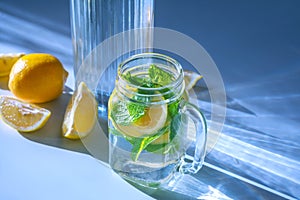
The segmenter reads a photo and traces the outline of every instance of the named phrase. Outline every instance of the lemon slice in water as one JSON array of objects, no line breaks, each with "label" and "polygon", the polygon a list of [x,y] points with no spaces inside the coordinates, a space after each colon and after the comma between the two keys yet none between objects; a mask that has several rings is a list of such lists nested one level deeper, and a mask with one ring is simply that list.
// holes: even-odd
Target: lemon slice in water
[{"label": "lemon slice in water", "polygon": [[0,115],[3,121],[15,129],[22,132],[31,132],[39,129],[45,125],[51,114],[52,113],[48,110],[43,108],[41,108],[32,104],[22,102],[17,99],[7,96],[0,96]]},{"label": "lemon slice in water", "polygon": [[97,103],[95,98],[92,92],[88,88],[84,82],[81,82],[78,87],[78,88],[74,93],[67,107],[62,127],[63,136],[70,139],[79,139],[85,137],[90,133],[94,126],[97,119]]},{"label": "lemon slice in water", "polygon": [[[141,117],[136,121],[132,123],[129,125],[123,125],[115,123],[114,124],[115,128],[119,130],[122,134],[132,137],[146,137],[154,134],[159,130],[164,127],[165,124],[167,119],[167,104],[160,104],[156,105],[150,105],[152,106],[146,108],[145,111],[145,115]],[[112,104],[117,102],[116,97],[112,96],[109,101],[110,106],[114,106]],[[111,95],[116,95],[115,92]]]}]

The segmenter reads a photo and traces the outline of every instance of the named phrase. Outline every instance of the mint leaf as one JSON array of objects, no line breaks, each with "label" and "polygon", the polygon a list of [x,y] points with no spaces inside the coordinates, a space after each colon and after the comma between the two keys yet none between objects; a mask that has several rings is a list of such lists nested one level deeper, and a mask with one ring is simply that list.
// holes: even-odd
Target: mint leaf
[{"label": "mint leaf", "polygon": [[127,103],[123,101],[119,101],[118,103],[114,104],[112,109],[111,116],[114,121],[118,124],[127,126],[128,125],[133,122],[134,122],[145,114],[145,107],[144,105],[132,102],[127,102]]},{"label": "mint leaf", "polygon": [[131,118],[131,122],[135,122],[136,121],[141,117],[145,115],[145,107],[144,105],[132,102],[129,102],[127,105],[127,107],[129,114]]},{"label": "mint leaf", "polygon": [[[169,127],[170,129],[170,135],[169,137],[170,141],[169,143],[157,144],[150,144],[144,149],[147,151],[153,153],[159,154],[176,153],[180,147],[180,145],[182,138],[181,138],[184,133],[186,126],[185,124],[187,124],[187,120],[185,115],[177,113],[173,118]],[[177,138],[176,136],[177,134]]]},{"label": "mint leaf", "polygon": [[130,72],[125,73],[127,74],[123,74],[121,75],[123,79],[124,79],[130,83],[135,85],[138,86],[151,88],[152,86],[151,80],[148,78],[144,78],[136,76],[132,76]]},{"label": "mint leaf", "polygon": [[149,71],[148,69],[150,79],[153,84],[158,84],[162,86],[169,84],[172,82],[172,75],[169,73],[163,70],[156,66],[157,65],[152,64],[151,66],[150,64]]},{"label": "mint leaf", "polygon": [[170,133],[170,140],[172,141],[178,133],[183,133],[181,132],[185,131],[186,126],[188,122],[187,120],[187,116],[184,114],[178,114],[180,113],[176,114],[173,118],[171,122]]},{"label": "mint leaf", "polygon": [[169,147],[168,149],[169,144],[167,143],[163,143],[165,144],[150,144],[144,149],[147,151],[153,153],[161,154],[165,154],[169,152]]},{"label": "mint leaf", "polygon": [[159,154],[170,154],[178,152],[179,147],[180,149],[180,144],[179,140],[173,140],[169,143],[159,144],[149,144],[145,150],[152,153]]},{"label": "mint leaf", "polygon": [[177,113],[178,115],[179,107],[179,106],[181,99],[178,99],[178,100],[168,105],[168,113],[169,117],[173,118]]},{"label": "mint leaf", "polygon": [[160,137],[166,131],[169,126],[166,126],[161,129],[154,135],[149,137],[141,138],[134,138],[134,143],[132,140],[133,138],[132,139],[131,137],[131,142],[133,146],[131,154],[131,157],[133,161],[137,161],[138,158],[141,152],[152,142]]},{"label": "mint leaf", "polygon": [[118,124],[123,125],[129,125],[131,122],[132,121],[131,118],[129,111],[128,111],[126,103],[124,101],[120,101],[116,103],[115,103],[112,108],[111,115],[112,119]]},{"label": "mint leaf", "polygon": [[138,96],[134,96],[133,99],[138,102],[145,103],[150,103],[151,101],[151,97],[147,96],[142,96],[136,95]]}]

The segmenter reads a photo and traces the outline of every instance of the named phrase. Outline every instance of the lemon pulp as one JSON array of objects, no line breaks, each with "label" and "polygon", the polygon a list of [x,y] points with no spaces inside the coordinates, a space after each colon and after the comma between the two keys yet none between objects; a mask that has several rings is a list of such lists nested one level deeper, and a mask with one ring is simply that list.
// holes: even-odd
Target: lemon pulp
[{"label": "lemon pulp", "polygon": [[48,110],[43,108],[41,108],[32,104],[22,102],[17,99],[7,96],[0,96],[0,115],[3,121],[10,126],[19,131],[24,132],[29,132],[37,130],[44,126],[51,114],[52,113]]},{"label": "lemon pulp", "polygon": [[92,130],[97,119],[97,103],[93,94],[88,88],[84,82],[81,82],[79,85],[77,90],[73,94],[66,110],[62,128],[63,136],[70,139],[79,139],[87,136]]}]

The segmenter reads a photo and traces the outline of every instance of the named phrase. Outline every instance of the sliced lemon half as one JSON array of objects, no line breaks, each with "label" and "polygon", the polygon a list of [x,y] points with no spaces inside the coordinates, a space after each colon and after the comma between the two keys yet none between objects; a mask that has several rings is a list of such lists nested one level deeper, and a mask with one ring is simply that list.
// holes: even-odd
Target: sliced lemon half
[{"label": "sliced lemon half", "polygon": [[41,108],[32,104],[22,102],[19,100],[12,97],[6,96],[0,96],[0,115],[3,121],[10,126],[19,131],[24,132],[31,132],[39,129],[43,127],[49,118],[51,114],[52,113],[48,110],[43,108]]},{"label": "sliced lemon half", "polygon": [[87,85],[83,82],[81,82],[76,90],[72,96],[66,110],[62,127],[63,136],[70,139],[79,139],[85,137],[90,133],[94,126],[97,119],[97,102],[92,92],[88,89]]},{"label": "sliced lemon half", "polygon": [[10,53],[6,54],[0,54],[0,76],[7,76],[9,75],[12,68],[16,61],[20,58],[26,54],[23,53]]}]

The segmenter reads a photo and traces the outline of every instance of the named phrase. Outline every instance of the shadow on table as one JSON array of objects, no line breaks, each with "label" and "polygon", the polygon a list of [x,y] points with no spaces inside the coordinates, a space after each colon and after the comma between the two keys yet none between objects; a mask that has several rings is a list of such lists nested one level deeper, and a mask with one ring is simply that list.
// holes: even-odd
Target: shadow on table
[{"label": "shadow on table", "polygon": [[47,145],[55,147],[62,149],[69,150],[90,155],[104,162],[108,163],[108,141],[107,136],[103,133],[107,132],[107,123],[105,119],[99,119],[99,123],[96,123],[96,125],[86,138],[82,138],[81,140],[73,140],[63,137],[62,132],[62,125],[65,112],[67,106],[71,96],[71,94],[66,92],[61,95],[60,97],[53,101],[38,105],[51,111],[51,115],[48,121],[44,127],[32,133],[19,133],[25,138],[38,143]]}]

